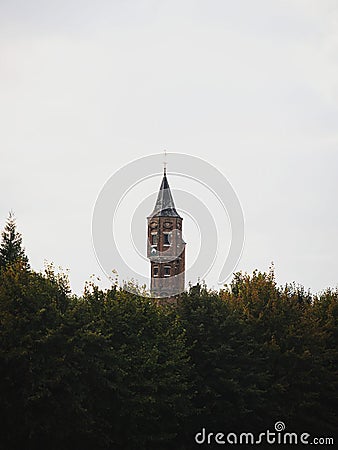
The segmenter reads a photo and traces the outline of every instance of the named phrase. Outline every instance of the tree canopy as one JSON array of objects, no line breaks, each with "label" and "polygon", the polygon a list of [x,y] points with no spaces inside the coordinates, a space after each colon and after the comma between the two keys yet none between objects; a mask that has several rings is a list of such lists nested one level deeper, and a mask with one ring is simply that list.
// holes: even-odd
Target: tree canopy
[{"label": "tree canopy", "polygon": [[66,274],[57,274],[51,265],[42,274],[28,268],[23,252],[19,254],[0,269],[0,414],[1,432],[0,449],[114,449],[195,449],[194,437],[203,427],[213,432],[260,432],[273,428],[275,421],[284,421],[288,431],[306,432],[318,436],[337,436],[337,369],[338,365],[337,348],[338,291],[330,289],[314,296],[298,285],[277,286],[273,272],[236,273],[231,283],[219,291],[210,290],[203,283],[193,286],[179,297],[176,305],[159,305],[152,299],[137,293],[132,294],[115,285],[104,291],[93,282],[87,283],[82,296],[72,294]]}]

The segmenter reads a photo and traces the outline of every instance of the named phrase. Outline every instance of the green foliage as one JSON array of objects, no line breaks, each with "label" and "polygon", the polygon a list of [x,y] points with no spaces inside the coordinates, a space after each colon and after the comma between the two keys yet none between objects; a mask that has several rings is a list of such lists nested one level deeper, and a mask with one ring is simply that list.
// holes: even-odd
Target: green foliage
[{"label": "green foliage", "polygon": [[117,448],[154,449],[164,448],[178,436],[180,424],[189,413],[189,369],[184,330],[172,311],[159,308],[152,300],[129,294],[115,286],[104,292],[92,283],[87,284],[83,298],[70,296],[64,276],[57,275],[50,266],[44,275],[25,270],[21,261],[5,268],[0,275],[0,394],[2,401],[1,423],[4,428],[0,444],[0,448],[98,449]]},{"label": "green foliage", "polygon": [[[273,270],[268,274],[256,272],[251,276],[244,274],[236,274],[229,290],[222,293],[222,297],[235,306],[241,308],[245,317],[245,325],[265,361],[264,368],[268,382],[263,392],[264,412],[268,411],[271,421],[283,420],[299,431],[306,429],[313,431],[330,433],[337,431],[336,424],[337,418],[332,403],[327,401],[337,390],[332,383],[337,375],[333,365],[329,366],[325,363],[326,348],[328,344],[327,321],[319,322],[317,310],[319,304],[323,308],[323,299],[318,299],[314,302],[312,296],[300,286],[290,285],[280,288],[276,286]],[[337,292],[330,297],[330,301],[337,305],[338,298]],[[325,379],[328,385],[322,383]]]},{"label": "green foliage", "polygon": [[0,269],[5,266],[9,264],[15,263],[17,260],[21,260],[28,270],[29,266],[28,259],[22,246],[22,238],[21,234],[17,231],[15,219],[14,214],[10,212],[6,223],[4,229],[1,234],[2,239],[0,246]]},{"label": "green foliage", "polygon": [[333,436],[337,433],[337,345],[338,291],[328,290],[314,297],[295,284],[277,287],[272,269],[269,273],[235,274],[232,283],[219,292],[208,290],[205,285],[198,284],[180,296],[176,306],[160,306],[151,298],[141,296],[136,285],[134,295],[120,289],[116,282],[109,290],[100,290],[93,281],[86,284],[83,296],[77,297],[71,294],[67,275],[55,272],[52,265],[47,266],[44,275],[28,270],[24,261],[19,258],[0,270],[0,412],[1,434],[0,449],[103,449],[176,449],[181,450],[193,448],[194,435],[204,427],[211,431],[261,432],[272,428],[276,420],[285,421],[288,430]]},{"label": "green foliage", "polygon": [[193,399],[196,415],[193,421],[193,430],[199,429],[204,426],[214,430],[224,429],[224,424],[233,431],[243,429],[243,423],[247,423],[250,417],[254,415],[253,424],[260,423],[259,417],[257,413],[261,408],[261,393],[268,377],[264,370],[264,360],[261,350],[250,334],[250,329],[246,326],[244,313],[230,302],[220,298],[219,294],[197,285],[190,289],[190,292],[182,297],[178,307],[178,313],[186,329],[187,339],[194,368],[194,381],[195,395]]}]

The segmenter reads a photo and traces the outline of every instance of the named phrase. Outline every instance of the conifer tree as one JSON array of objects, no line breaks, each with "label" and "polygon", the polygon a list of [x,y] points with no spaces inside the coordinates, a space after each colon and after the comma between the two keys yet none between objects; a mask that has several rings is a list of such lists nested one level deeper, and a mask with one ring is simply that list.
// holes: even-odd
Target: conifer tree
[{"label": "conifer tree", "polygon": [[0,268],[4,267],[17,261],[20,260],[25,268],[29,268],[29,264],[28,259],[25,253],[25,250],[22,246],[22,238],[21,234],[17,231],[16,224],[16,220],[13,212],[11,211],[9,214],[7,221],[3,230],[1,234],[0,253]]}]

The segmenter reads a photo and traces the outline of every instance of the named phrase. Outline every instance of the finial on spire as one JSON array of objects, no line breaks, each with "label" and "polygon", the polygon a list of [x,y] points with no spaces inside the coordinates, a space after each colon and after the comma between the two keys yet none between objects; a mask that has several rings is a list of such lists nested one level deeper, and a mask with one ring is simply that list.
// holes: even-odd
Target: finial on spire
[{"label": "finial on spire", "polygon": [[167,161],[167,153],[165,148],[164,153],[164,160],[163,164],[164,168],[164,175],[166,175]]}]

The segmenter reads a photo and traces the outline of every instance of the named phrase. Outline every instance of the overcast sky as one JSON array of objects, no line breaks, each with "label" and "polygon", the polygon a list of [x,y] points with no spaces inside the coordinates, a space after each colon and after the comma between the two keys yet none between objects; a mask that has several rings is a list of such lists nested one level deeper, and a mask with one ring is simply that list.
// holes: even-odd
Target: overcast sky
[{"label": "overcast sky", "polygon": [[[0,98],[1,132],[0,227],[4,224],[9,210],[13,208],[33,269],[42,270],[45,260],[70,269],[72,288],[79,293],[91,274],[103,275],[92,247],[91,222],[95,201],[106,180],[118,169],[134,159],[163,151],[195,155],[217,167],[229,179],[241,202],[245,217],[245,247],[237,269],[250,272],[254,269],[267,270],[273,260],[278,283],[297,281],[315,292],[338,283],[338,229],[338,1],[320,0],[230,0],[106,0],[86,1],[0,0]],[[194,244],[186,234],[185,239],[192,249]],[[211,286],[216,286],[216,279],[206,279]],[[157,189],[159,178],[153,181]]]}]

